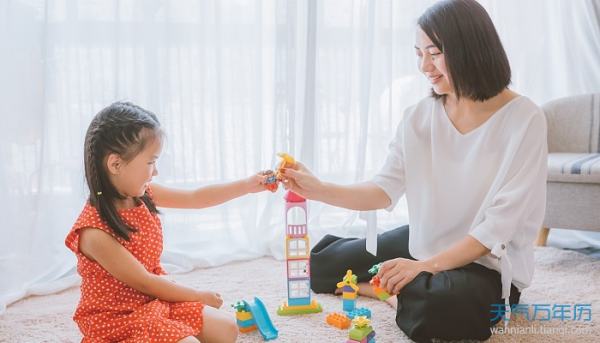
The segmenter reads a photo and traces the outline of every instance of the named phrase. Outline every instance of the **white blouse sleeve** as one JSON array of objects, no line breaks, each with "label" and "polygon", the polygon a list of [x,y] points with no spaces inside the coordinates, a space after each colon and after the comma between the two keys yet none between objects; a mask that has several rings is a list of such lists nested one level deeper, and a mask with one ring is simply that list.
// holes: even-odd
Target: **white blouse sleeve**
[{"label": "white blouse sleeve", "polygon": [[379,172],[370,181],[382,189],[387,195],[391,201],[390,205],[385,209],[388,211],[392,211],[398,202],[399,199],[404,195],[406,187],[405,186],[404,141],[404,118],[400,123],[397,128],[395,137],[389,145],[389,151],[385,163]]},{"label": "white blouse sleeve", "polygon": [[492,194],[488,206],[483,208],[482,217],[470,231],[470,235],[487,247],[497,258],[505,254],[508,244],[516,234],[530,236],[532,242],[544,219],[546,200],[547,159],[547,129],[545,116],[541,111],[530,118],[528,126],[522,135],[515,135],[521,138],[521,142],[517,145],[511,161],[507,161],[506,173],[496,192]]}]

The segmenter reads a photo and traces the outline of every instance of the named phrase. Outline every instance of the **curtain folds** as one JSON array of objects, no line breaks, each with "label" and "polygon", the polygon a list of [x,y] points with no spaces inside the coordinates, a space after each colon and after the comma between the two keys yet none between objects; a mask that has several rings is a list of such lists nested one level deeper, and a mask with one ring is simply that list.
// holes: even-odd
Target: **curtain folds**
[{"label": "curtain folds", "polygon": [[[384,162],[388,145],[404,109],[430,93],[428,85],[417,69],[413,46],[416,19],[434,1],[344,1],[340,0],[266,1],[54,0],[9,0],[0,2],[0,119],[0,209],[3,221],[0,230],[0,314],[8,304],[28,295],[52,293],[78,283],[74,257],[62,241],[85,203],[86,193],[82,156],[84,132],[94,114],[115,100],[130,100],[156,113],[168,135],[159,164],[157,182],[174,187],[193,187],[240,178],[275,165],[275,152],[286,151],[297,157],[324,180],[347,183],[368,179]],[[600,90],[600,34],[598,1],[504,1],[482,1],[496,23],[513,67],[513,88],[540,103],[557,97]],[[178,272],[266,255],[282,258],[284,233],[283,192],[247,196],[214,208],[198,210],[164,210],[162,216],[165,240],[163,262],[169,271]],[[324,234],[364,235],[364,224],[354,212],[309,202],[309,231],[313,243]],[[407,222],[406,204],[392,212],[378,214],[382,231]]]}]

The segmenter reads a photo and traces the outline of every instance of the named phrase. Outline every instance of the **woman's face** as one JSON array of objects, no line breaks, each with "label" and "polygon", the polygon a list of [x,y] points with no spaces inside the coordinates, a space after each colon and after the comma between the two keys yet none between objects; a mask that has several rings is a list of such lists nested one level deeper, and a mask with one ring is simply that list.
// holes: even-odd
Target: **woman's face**
[{"label": "woman's face", "polygon": [[436,94],[441,95],[446,95],[452,93],[453,89],[449,75],[446,68],[444,54],[435,45],[423,30],[417,26],[415,50],[417,56],[418,66],[420,70],[427,78],[431,84]]}]

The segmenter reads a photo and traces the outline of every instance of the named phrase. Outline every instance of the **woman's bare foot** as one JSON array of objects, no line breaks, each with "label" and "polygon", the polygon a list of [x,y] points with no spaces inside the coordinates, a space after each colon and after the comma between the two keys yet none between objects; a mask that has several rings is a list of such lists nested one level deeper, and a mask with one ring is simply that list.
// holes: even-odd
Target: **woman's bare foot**
[{"label": "woman's bare foot", "polygon": [[397,300],[397,296],[390,296],[385,302],[389,304],[393,309],[397,310],[398,304]]}]

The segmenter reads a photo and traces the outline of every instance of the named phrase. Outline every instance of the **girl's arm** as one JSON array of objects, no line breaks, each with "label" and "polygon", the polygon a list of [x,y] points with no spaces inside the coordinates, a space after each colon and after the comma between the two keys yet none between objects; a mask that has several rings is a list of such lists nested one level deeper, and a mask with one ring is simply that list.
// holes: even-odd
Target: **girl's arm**
[{"label": "girl's arm", "polygon": [[152,183],[153,200],[158,207],[173,208],[199,209],[218,205],[238,197],[251,193],[259,192],[266,189],[263,183],[266,177],[257,174],[247,178],[228,183],[211,185],[191,190],[179,189],[170,188]]},{"label": "girl's arm", "polygon": [[98,263],[114,277],[134,289],[150,296],[170,302],[198,301],[218,309],[222,304],[222,299],[217,293],[206,291],[200,291],[174,283],[161,276],[150,273],[145,268],[137,259],[114,238],[102,230],[94,228],[81,229],[79,244],[80,251],[88,258]]}]

